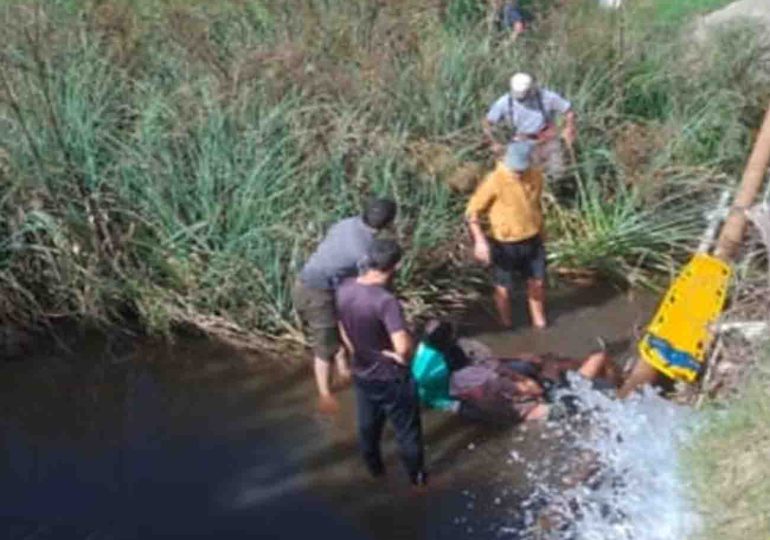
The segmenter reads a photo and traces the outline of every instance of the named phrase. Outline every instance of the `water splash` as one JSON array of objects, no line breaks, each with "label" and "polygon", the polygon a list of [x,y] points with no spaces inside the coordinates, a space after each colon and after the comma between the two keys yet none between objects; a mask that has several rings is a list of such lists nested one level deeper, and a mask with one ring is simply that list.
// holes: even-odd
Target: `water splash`
[{"label": "water splash", "polygon": [[[528,475],[535,488],[523,506],[523,522],[524,534],[518,533],[518,538],[595,540],[669,540],[673,538],[686,538],[698,529],[698,518],[691,506],[688,490],[680,475],[677,449],[692,433],[694,411],[662,399],[650,389],[625,401],[620,401],[591,388],[590,382],[575,375],[570,378],[571,388],[560,396],[576,402],[577,414],[552,426],[550,432],[562,439],[568,449],[558,466],[545,470],[541,463],[529,463]],[[513,529],[502,528],[503,534]]]}]

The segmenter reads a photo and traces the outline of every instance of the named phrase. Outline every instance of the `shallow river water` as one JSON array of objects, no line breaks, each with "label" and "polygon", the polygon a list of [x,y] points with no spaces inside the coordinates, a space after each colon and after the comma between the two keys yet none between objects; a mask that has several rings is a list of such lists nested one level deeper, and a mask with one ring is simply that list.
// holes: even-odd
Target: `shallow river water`
[{"label": "shallow river water", "polygon": [[[532,517],[534,505],[568,492],[547,488],[547,477],[565,473],[563,456],[577,451],[559,426],[516,427],[479,425],[437,412],[424,411],[424,429],[432,481],[429,492],[417,495],[408,489],[389,431],[384,439],[389,476],[382,482],[368,479],[360,463],[355,442],[353,399],[350,388],[341,392],[342,410],[336,417],[320,416],[314,409],[314,390],[307,362],[289,359],[284,363],[257,361],[205,340],[186,340],[172,346],[147,341],[117,346],[108,339],[89,337],[74,354],[47,353],[0,365],[0,537],[16,539],[41,538],[300,538],[319,535],[335,539],[452,538],[518,538]],[[631,297],[597,289],[554,291],[551,304],[552,328],[544,332],[491,332],[492,322],[484,312],[464,319],[463,333],[477,337],[500,353],[551,351],[574,355],[590,352],[600,334],[622,355],[654,308],[655,299],[648,295]]]}]

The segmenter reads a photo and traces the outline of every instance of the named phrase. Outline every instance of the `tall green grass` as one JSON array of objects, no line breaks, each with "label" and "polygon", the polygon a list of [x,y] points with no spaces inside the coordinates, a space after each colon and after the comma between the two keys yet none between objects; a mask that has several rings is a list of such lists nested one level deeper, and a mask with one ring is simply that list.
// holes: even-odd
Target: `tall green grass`
[{"label": "tall green grass", "polygon": [[[148,328],[164,332],[179,323],[231,325],[270,336],[293,334],[296,328],[288,292],[297,270],[332,221],[358,211],[368,195],[390,195],[400,203],[398,234],[409,250],[399,286],[415,310],[459,301],[479,284],[479,273],[463,258],[462,211],[465,197],[452,193],[442,181],[464,162],[492,163],[481,143],[479,120],[489,103],[505,90],[511,71],[528,68],[572,100],[580,118],[580,139],[570,176],[555,186],[548,219],[552,255],[557,265],[592,269],[623,281],[648,282],[656,273],[670,271],[694,244],[706,209],[727,179],[736,177],[761,110],[763,86],[753,76],[760,50],[734,38],[712,58],[682,66],[682,44],[667,33],[632,33],[619,41],[620,21],[587,1],[541,16],[538,28],[512,47],[487,34],[483,15],[472,2],[428,3],[412,0],[384,3],[365,0],[146,2],[16,2],[1,7],[2,75],[0,82],[0,171],[1,177],[0,316],[30,323],[50,316],[77,316],[109,324],[137,314]],[[635,129],[644,136],[629,140],[626,134]]]}]

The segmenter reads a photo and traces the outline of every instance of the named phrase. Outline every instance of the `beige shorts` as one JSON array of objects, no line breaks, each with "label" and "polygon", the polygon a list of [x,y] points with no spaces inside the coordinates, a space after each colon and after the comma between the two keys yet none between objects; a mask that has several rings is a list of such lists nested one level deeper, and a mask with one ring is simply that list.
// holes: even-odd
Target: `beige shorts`
[{"label": "beige shorts", "polygon": [[306,286],[298,279],[292,292],[294,306],[307,330],[308,334],[315,356],[323,360],[331,361],[341,346],[335,304],[334,291],[330,289],[319,289]]}]

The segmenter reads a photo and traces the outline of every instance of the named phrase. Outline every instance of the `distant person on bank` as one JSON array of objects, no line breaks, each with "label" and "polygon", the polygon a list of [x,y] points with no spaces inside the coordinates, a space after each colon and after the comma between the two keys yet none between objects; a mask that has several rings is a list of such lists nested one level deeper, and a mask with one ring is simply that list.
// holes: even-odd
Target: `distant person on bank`
[{"label": "distant person on bank", "polygon": [[358,277],[345,281],[337,290],[337,302],[342,336],[351,355],[354,386],[356,394],[359,444],[366,466],[372,476],[379,477],[385,473],[380,446],[380,442],[386,418],[393,425],[402,460],[412,483],[419,487],[427,482],[424,467],[422,431],[418,395],[409,367],[413,351],[413,344],[401,306],[389,287],[401,258],[401,250],[394,240],[377,240],[371,245],[366,259],[364,272]]},{"label": "distant person on bank", "polygon": [[314,374],[320,398],[320,409],[326,412],[333,412],[338,408],[330,388],[331,364],[335,357],[339,375],[346,380],[351,377],[339,334],[334,292],[339,283],[346,278],[357,275],[360,263],[375,239],[376,234],[387,227],[393,222],[396,212],[396,202],[386,198],[376,198],[367,203],[362,215],[344,219],[333,225],[301,270],[293,290],[294,305],[307,329],[314,353]]},{"label": "distant person on bank", "polygon": [[490,31],[498,28],[504,32],[508,33],[508,39],[513,43],[524,32],[531,18],[521,7],[518,0],[489,0],[490,5],[488,19],[488,26]]},{"label": "distant person on bank", "polygon": [[[515,141],[531,141],[535,143],[534,166],[542,168],[552,180],[564,176],[565,166],[561,137],[571,148],[576,137],[576,116],[569,101],[549,89],[539,87],[532,76],[526,73],[515,73],[511,79],[509,92],[500,97],[491,107],[482,122],[485,135],[496,157],[501,157],[505,151],[506,144]],[[563,115],[565,124],[560,139],[556,120],[557,115]],[[502,126],[504,133],[504,142],[500,142],[495,134],[495,126]]]},{"label": "distant person on bank", "polygon": [[[545,296],[546,254],[542,236],[543,217],[541,200],[543,181],[541,169],[530,167],[534,143],[530,141],[516,141],[508,145],[505,154],[492,173],[485,178],[469,200],[466,210],[466,217],[473,240],[473,252],[475,259],[484,265],[492,267],[494,291],[493,298],[501,324],[506,327],[512,327],[511,289],[517,274],[526,280],[528,309],[532,325],[536,328],[546,328]],[[481,219],[485,216],[489,219],[489,236],[484,232]]]}]

